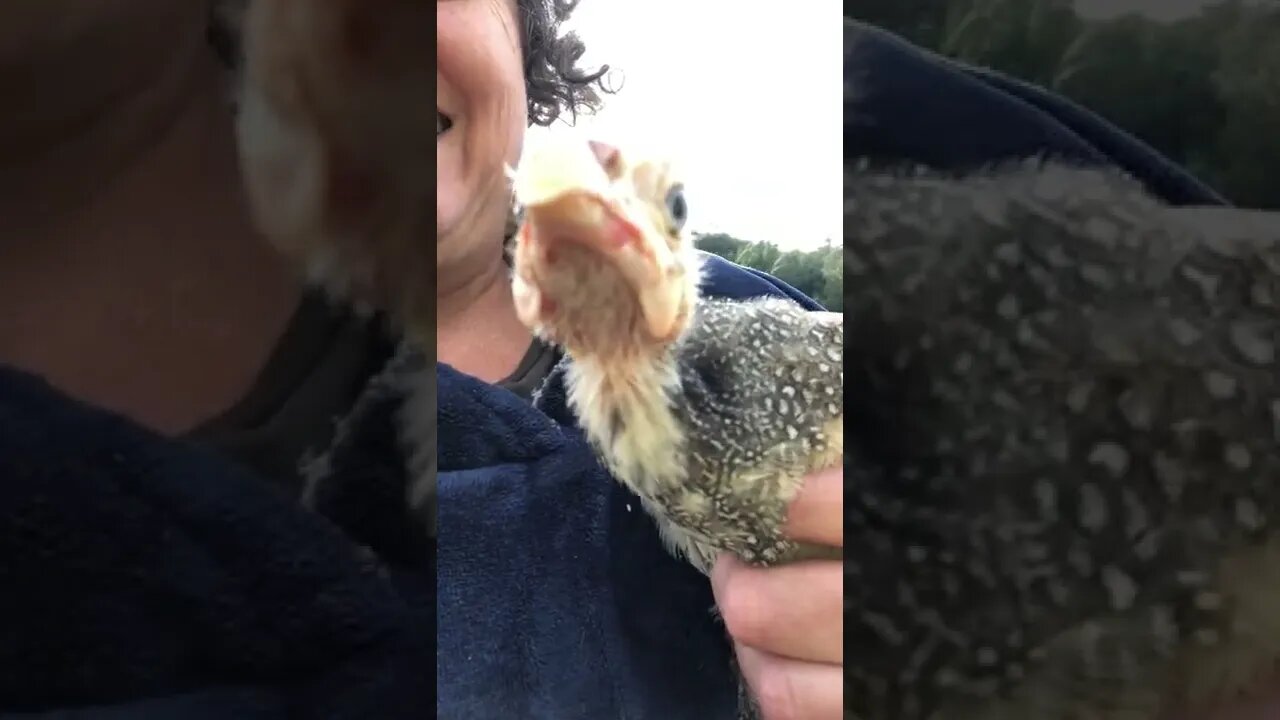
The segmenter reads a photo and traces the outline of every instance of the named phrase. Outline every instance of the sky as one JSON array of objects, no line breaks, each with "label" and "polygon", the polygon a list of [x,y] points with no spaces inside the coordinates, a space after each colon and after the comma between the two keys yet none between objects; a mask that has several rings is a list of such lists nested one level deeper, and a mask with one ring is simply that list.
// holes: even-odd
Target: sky
[{"label": "sky", "polygon": [[570,25],[588,46],[583,61],[591,67],[607,62],[621,81],[618,94],[606,96],[604,109],[592,117],[579,117],[575,129],[557,125],[553,132],[580,132],[624,146],[630,143],[662,151],[681,167],[689,208],[688,228],[696,233],[724,232],[744,240],[773,242],[784,250],[817,248],[827,239],[839,243],[842,235],[842,11],[838,2],[812,1],[786,3],[733,0],[582,0]]}]

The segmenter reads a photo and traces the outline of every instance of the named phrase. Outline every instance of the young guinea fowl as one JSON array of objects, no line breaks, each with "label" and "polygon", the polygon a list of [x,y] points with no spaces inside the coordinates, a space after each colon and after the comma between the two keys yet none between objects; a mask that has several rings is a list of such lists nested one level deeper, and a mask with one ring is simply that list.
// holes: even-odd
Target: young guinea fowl
[{"label": "young guinea fowl", "polygon": [[249,0],[222,5],[222,15],[238,24],[241,61],[237,132],[249,200],[258,227],[275,246],[303,269],[308,280],[328,290],[336,300],[384,310],[406,335],[410,363],[419,366],[406,378],[408,399],[402,415],[402,439],[410,453],[409,507],[434,535],[435,441],[435,374],[422,357],[434,357],[435,341],[434,178],[425,130],[434,109],[426,104],[435,63],[431,44],[422,41],[435,9],[420,0]]},{"label": "young guinea fowl", "polygon": [[1172,209],[1151,198],[1135,181],[1112,172],[1034,163],[961,178],[863,169],[846,173],[844,311],[849,315],[853,458],[846,466],[846,542],[855,549],[846,561],[846,702],[850,716],[867,720],[1147,720],[1206,717],[1205,709],[1280,678],[1280,216],[1229,209]]},{"label": "young guinea fowl", "polygon": [[[571,140],[541,144],[527,152],[514,176],[515,194],[524,216],[516,236],[513,284],[519,318],[539,336],[565,350],[568,403],[611,474],[639,497],[671,549],[707,574],[718,552],[729,551],[748,562],[765,565],[818,556],[839,557],[839,550],[798,545],[783,535],[785,513],[805,474],[840,463],[843,454],[842,325],[780,299],[731,301],[699,298],[699,257],[683,231],[687,208],[682,183],[667,162],[634,156],[604,143]],[[755,705],[743,697],[742,717],[754,717]]]},{"label": "young guinea fowl", "polygon": [[720,551],[731,551],[750,563],[769,564],[831,550],[799,547],[782,534],[785,512],[804,474],[840,463],[842,455],[842,326],[780,299],[733,301],[700,298],[698,256],[682,229],[687,208],[682,185],[667,163],[634,157],[601,142],[546,142],[523,157],[513,180],[524,218],[516,236],[513,285],[520,319],[540,337],[563,348],[567,356],[568,401],[582,427],[615,477],[640,497],[671,545],[705,573]]}]

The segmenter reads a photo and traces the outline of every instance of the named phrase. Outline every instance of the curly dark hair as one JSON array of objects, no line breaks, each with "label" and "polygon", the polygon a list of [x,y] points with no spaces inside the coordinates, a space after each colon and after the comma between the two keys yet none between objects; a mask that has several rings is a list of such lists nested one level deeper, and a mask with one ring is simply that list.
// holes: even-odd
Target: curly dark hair
[{"label": "curly dark hair", "polygon": [[[586,48],[576,34],[563,32],[562,27],[578,5],[578,0],[517,0],[529,118],[532,124],[548,126],[567,113],[574,119],[581,110],[597,111],[602,103],[601,93],[613,93],[616,89],[605,86],[605,80],[610,69],[608,65],[589,71],[578,66]],[[233,69],[239,62],[238,26],[246,0],[214,0],[208,34],[209,42],[224,62]]]},{"label": "curly dark hair", "polygon": [[598,110],[602,103],[600,92],[611,93],[615,91],[604,84],[609,65],[588,72],[577,65],[586,48],[576,33],[562,33],[562,26],[578,5],[578,0],[516,0],[522,28],[522,48],[524,59],[524,76],[527,92],[529,121],[537,125],[548,126],[567,112],[575,119],[579,110]]}]

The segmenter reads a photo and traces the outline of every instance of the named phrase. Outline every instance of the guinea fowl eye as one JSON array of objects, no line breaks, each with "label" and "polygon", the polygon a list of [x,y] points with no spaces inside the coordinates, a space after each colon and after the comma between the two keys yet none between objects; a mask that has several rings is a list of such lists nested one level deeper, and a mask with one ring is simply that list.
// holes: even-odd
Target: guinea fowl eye
[{"label": "guinea fowl eye", "polygon": [[687,219],[688,210],[686,200],[684,194],[684,189],[682,185],[675,185],[669,191],[666,198],[666,207],[668,216],[673,230],[680,230],[683,226]]}]

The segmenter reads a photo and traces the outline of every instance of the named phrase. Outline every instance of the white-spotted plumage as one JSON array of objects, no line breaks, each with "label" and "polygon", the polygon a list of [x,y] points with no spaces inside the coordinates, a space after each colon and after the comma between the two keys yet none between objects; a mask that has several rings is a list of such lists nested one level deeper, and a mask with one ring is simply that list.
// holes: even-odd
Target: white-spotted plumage
[{"label": "white-spotted plumage", "polygon": [[1030,161],[960,177],[922,171],[850,170],[846,176],[844,304],[852,323],[849,370],[859,411],[850,420],[859,441],[859,456],[847,466],[846,541],[858,549],[846,559],[847,697],[853,716],[866,720],[1160,720],[1176,710],[1203,713],[1280,675],[1280,459],[1272,408],[1280,396],[1280,217],[1224,210],[1173,209],[1157,201],[1139,183],[1115,171]]}]

